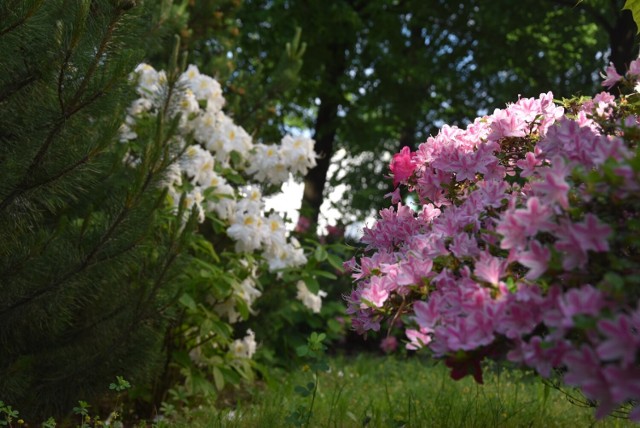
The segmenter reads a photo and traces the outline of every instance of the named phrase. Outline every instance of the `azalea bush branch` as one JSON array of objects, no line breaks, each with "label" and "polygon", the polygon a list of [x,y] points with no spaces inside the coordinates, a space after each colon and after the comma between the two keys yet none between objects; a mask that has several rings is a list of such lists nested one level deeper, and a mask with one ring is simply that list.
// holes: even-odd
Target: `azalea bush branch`
[{"label": "azalea bush branch", "polygon": [[[482,359],[504,359],[533,368],[544,379],[561,370],[563,384],[580,389],[589,404],[597,406],[596,417],[601,418],[631,403],[630,418],[639,421],[640,345],[640,247],[637,237],[640,230],[640,153],[637,146],[640,133],[640,59],[632,62],[625,77],[618,74],[611,64],[607,69],[603,86],[626,85],[636,91],[617,100],[605,91],[591,98],[554,101],[551,91],[536,98],[523,98],[476,120],[465,129],[445,125],[435,137],[430,137],[413,153],[406,147],[392,158],[390,167],[396,189],[390,195],[393,206],[381,211],[378,222],[363,232],[368,253],[346,263],[358,285],[347,299],[356,332],[379,330],[384,322],[394,325],[408,301],[407,316],[403,317],[409,350],[429,349],[435,357],[444,359],[455,380],[470,374],[482,384]],[[402,188],[420,205],[415,211],[403,204]]]}]

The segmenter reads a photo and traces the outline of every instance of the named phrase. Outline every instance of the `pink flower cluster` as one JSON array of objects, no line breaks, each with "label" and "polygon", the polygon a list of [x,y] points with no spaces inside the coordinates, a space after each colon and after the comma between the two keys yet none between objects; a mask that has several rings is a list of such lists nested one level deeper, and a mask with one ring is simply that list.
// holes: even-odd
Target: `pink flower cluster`
[{"label": "pink flower cluster", "polygon": [[[406,148],[392,158],[391,169],[397,189],[391,196],[394,205],[381,211],[377,223],[364,231],[365,255],[347,262],[357,286],[346,299],[357,331],[379,330],[383,323],[402,318],[405,322],[408,349],[428,348],[434,356],[445,359],[455,379],[470,373],[481,382],[480,359],[501,357],[535,369],[542,377],[561,374],[566,385],[580,388],[584,395],[598,404],[597,417],[604,417],[619,407],[640,402],[640,215],[640,188],[639,184],[640,158],[635,149],[640,138],[639,111],[623,98],[617,101],[605,92],[587,101],[569,100],[559,107],[550,92],[535,98],[523,98],[468,125],[465,129],[447,125],[412,153]],[[400,188],[418,200],[422,208],[415,211],[401,202]],[[640,422],[640,405],[630,410],[631,419]],[[632,68],[640,69],[640,60]]]}]

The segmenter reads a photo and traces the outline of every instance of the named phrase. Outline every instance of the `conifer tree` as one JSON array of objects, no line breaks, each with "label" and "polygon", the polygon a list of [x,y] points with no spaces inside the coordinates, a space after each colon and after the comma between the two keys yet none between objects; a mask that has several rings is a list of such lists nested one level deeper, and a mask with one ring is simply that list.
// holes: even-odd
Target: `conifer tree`
[{"label": "conifer tree", "polygon": [[162,176],[176,154],[169,143],[172,122],[153,122],[152,138],[139,148],[146,156],[134,169],[124,161],[126,153],[117,133],[134,93],[128,77],[155,38],[149,38],[159,28],[150,15],[155,3],[131,0],[8,0],[0,3],[0,190],[0,399],[20,410],[27,419],[64,415],[80,400],[90,401],[105,391],[118,374],[139,385],[149,381],[162,355],[162,340],[170,315],[167,309],[177,293],[172,284],[179,266],[181,247],[190,229],[163,208]]}]

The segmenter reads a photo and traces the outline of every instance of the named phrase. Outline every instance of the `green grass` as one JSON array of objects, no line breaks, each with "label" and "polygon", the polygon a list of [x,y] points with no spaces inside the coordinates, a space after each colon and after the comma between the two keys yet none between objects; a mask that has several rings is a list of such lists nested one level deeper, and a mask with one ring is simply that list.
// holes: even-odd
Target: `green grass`
[{"label": "green grass", "polygon": [[[444,365],[429,366],[424,360],[364,356],[354,359],[335,358],[330,360],[331,372],[320,374],[317,394],[309,427],[555,427],[616,427],[633,426],[629,421],[612,418],[597,422],[593,418],[593,409],[580,407],[570,403],[565,395],[554,389],[548,388],[540,381],[519,371],[509,370],[485,372],[485,385],[478,385],[470,378],[457,382],[450,379]],[[235,407],[218,410],[210,408],[194,409],[180,421],[171,422],[171,426],[208,427],[287,427],[286,417],[299,405],[309,406],[310,398],[303,398],[294,392],[295,385],[305,385],[314,378],[309,371],[299,370],[293,373],[279,373],[270,387],[252,393],[250,401],[237,402]]]}]

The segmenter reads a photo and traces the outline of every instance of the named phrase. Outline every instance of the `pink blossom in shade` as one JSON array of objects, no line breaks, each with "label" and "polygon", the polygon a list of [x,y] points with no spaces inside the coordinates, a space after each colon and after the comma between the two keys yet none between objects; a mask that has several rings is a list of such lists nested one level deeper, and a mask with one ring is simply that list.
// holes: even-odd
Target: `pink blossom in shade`
[{"label": "pink blossom in shade", "polygon": [[431,343],[430,329],[425,328],[420,328],[419,330],[413,329],[406,329],[405,333],[410,341],[406,346],[407,349],[412,350],[417,350]]},{"label": "pink blossom in shade", "polygon": [[426,259],[434,258],[440,256],[449,254],[449,252],[445,246],[444,240],[438,235],[429,233],[430,234],[418,234],[409,238],[405,244],[404,249],[408,252],[412,252],[421,256]]},{"label": "pink blossom in shade", "polygon": [[396,245],[404,241],[409,237],[420,232],[421,222],[417,221],[410,207],[399,203],[396,210],[393,206],[380,211],[380,219],[370,228],[364,228],[362,242],[367,244],[367,250],[372,249],[394,251]]},{"label": "pink blossom in shade", "polygon": [[502,304],[495,302],[492,298],[490,289],[485,287],[477,286],[479,285],[473,282],[473,286],[461,288],[460,299],[459,305],[463,312],[483,311],[488,315],[496,316],[501,312],[503,308]]},{"label": "pink blossom in shade", "polygon": [[587,398],[597,401],[599,405],[596,414],[596,419],[601,419],[611,413],[618,405],[611,395],[611,386],[608,381],[603,372],[600,361],[595,352],[591,347],[585,344],[578,350],[570,351],[563,359],[563,363],[568,368],[563,380],[566,384],[580,388]]},{"label": "pink blossom in shade", "polygon": [[503,200],[506,199],[506,193],[509,187],[508,183],[503,180],[484,180],[477,183],[478,187],[484,207],[500,208],[503,204]]},{"label": "pink blossom in shade", "polygon": [[[501,151],[500,146],[496,141],[488,141],[479,145],[474,155],[475,162],[477,171],[483,175],[486,180],[500,180],[503,178],[503,167],[499,165],[499,162],[494,153]],[[502,172],[498,172],[499,169]]]},{"label": "pink blossom in shade", "polygon": [[345,231],[344,227],[340,226],[335,226],[329,225],[326,227],[328,235],[335,238],[340,238],[344,236]]},{"label": "pink blossom in shade", "polygon": [[637,60],[632,61],[629,66],[629,69],[626,74],[631,77],[635,76],[636,78],[640,77],[640,59],[635,59]]},{"label": "pink blossom in shade", "polygon": [[640,423],[640,404],[636,399],[636,403],[639,403],[634,405],[629,413],[629,419],[632,421],[636,423]]},{"label": "pink blossom in shade", "polygon": [[500,248],[505,249],[520,249],[526,247],[526,240],[527,236],[526,231],[526,226],[521,223],[514,214],[514,210],[507,211],[499,221],[495,229],[502,237],[500,244]]},{"label": "pink blossom in shade", "polygon": [[602,165],[610,158],[619,161],[630,157],[629,151],[625,145],[624,140],[618,137],[599,136],[594,140],[592,157],[594,165]]},{"label": "pink blossom in shade", "polygon": [[461,232],[471,221],[468,215],[459,207],[452,206],[446,210],[437,218],[434,221],[432,231],[446,237],[452,237]]},{"label": "pink blossom in shade", "polygon": [[615,96],[610,93],[606,91],[602,91],[594,96],[592,100],[597,103],[603,102],[604,103],[610,104],[615,103]]},{"label": "pink blossom in shade", "polygon": [[354,271],[357,265],[357,263],[355,257],[355,256],[350,259],[344,262],[343,265],[342,264],[344,270],[348,273],[350,273]]},{"label": "pink blossom in shade", "polygon": [[486,165],[485,169],[484,178],[487,180],[503,180],[506,175],[507,170],[504,166],[500,165],[498,159],[494,157],[494,161]]},{"label": "pink blossom in shade", "polygon": [[611,360],[620,359],[623,367],[627,367],[631,365],[635,362],[637,353],[640,347],[640,332],[634,328],[631,319],[626,315],[620,315],[613,320],[609,320],[603,319],[598,322],[598,328],[605,338],[605,340],[597,346],[596,351],[599,357],[604,360]]},{"label": "pink blossom in shade", "polygon": [[437,217],[441,214],[441,210],[437,208],[432,204],[425,204],[422,210],[419,215],[419,218],[426,223],[430,223]]},{"label": "pink blossom in shade", "polygon": [[548,159],[558,156],[562,156],[570,160],[582,163],[589,167],[593,165],[591,154],[594,139],[600,135],[596,130],[588,126],[583,126],[579,121],[565,118],[561,118],[556,125],[550,128],[545,138],[539,141],[536,147],[540,149]]},{"label": "pink blossom in shade", "polygon": [[402,182],[406,182],[412,175],[416,167],[416,162],[414,161],[415,153],[411,153],[410,148],[405,145],[400,152],[394,155],[390,164],[390,169],[393,176],[393,183],[395,187]]},{"label": "pink blossom in shade", "polygon": [[530,123],[534,121],[537,115],[541,114],[541,103],[539,99],[533,98],[519,98],[517,102],[513,104],[508,107],[509,110],[515,112],[519,116],[526,122]]},{"label": "pink blossom in shade", "polygon": [[611,64],[605,68],[606,75],[601,75],[606,79],[602,82],[602,86],[609,88],[613,87],[616,84],[623,78],[617,71],[613,63],[609,63]]},{"label": "pink blossom in shade", "polygon": [[521,177],[528,177],[534,174],[535,168],[541,165],[542,161],[536,158],[536,156],[533,152],[529,152],[525,154],[525,159],[520,160],[516,162],[517,167],[518,167],[522,170]]},{"label": "pink blossom in shade", "polygon": [[366,257],[360,258],[360,264],[357,264],[354,257],[353,263],[350,263],[351,268],[350,270],[352,273],[352,278],[357,281],[367,277],[371,272],[372,267],[373,269],[373,263],[370,258]]},{"label": "pink blossom in shade", "polygon": [[551,374],[552,369],[561,365],[564,357],[571,349],[570,345],[566,341],[552,342],[545,342],[540,336],[533,336],[528,343],[524,342],[521,345],[522,361],[528,366],[533,368],[543,377],[548,378]]},{"label": "pink blossom in shade", "polygon": [[407,259],[403,266],[406,274],[411,275],[412,279],[412,284],[421,284],[422,279],[431,277],[435,274],[432,271],[433,263],[433,259],[422,259],[415,257],[411,255]]},{"label": "pink blossom in shade", "polygon": [[298,233],[302,233],[306,232],[309,228],[311,223],[310,219],[306,217],[301,215],[299,218],[294,231]]},{"label": "pink blossom in shade", "polygon": [[346,301],[348,305],[347,309],[347,313],[351,314],[355,313],[359,309],[357,309],[360,305],[360,301],[359,292],[356,290],[352,290],[350,294],[348,295],[343,295],[344,300]]},{"label": "pink blossom in shade", "polygon": [[466,233],[460,233],[455,236],[452,243],[449,245],[449,249],[457,258],[478,256],[479,252],[478,243],[475,238]]},{"label": "pink blossom in shade", "polygon": [[606,224],[602,222],[594,215],[589,213],[582,222],[573,224],[574,233],[579,242],[580,247],[584,251],[589,251],[604,252],[609,251],[608,239],[612,232],[612,229]]},{"label": "pink blossom in shade", "polygon": [[591,102],[595,107],[595,111],[597,115],[602,117],[609,118],[615,105],[615,97],[611,94],[605,91],[604,91],[594,96]]},{"label": "pink blossom in shade", "polygon": [[385,198],[389,198],[391,199],[391,203],[395,205],[396,204],[400,202],[401,202],[402,198],[401,199],[400,187],[396,187],[394,191],[386,194],[384,196]]},{"label": "pink blossom in shade", "polygon": [[455,172],[456,181],[460,182],[466,180],[475,181],[475,178],[478,171],[478,165],[474,153],[467,153],[460,151],[455,151],[450,158],[446,169]]},{"label": "pink blossom in shade", "polygon": [[560,310],[563,316],[563,325],[566,327],[572,327],[574,322],[573,319],[575,315],[583,315],[598,316],[605,303],[603,295],[601,291],[588,284],[578,288],[573,288],[569,290],[559,299],[558,304]]},{"label": "pink blossom in shade", "polygon": [[527,124],[518,113],[509,109],[499,110],[501,109],[496,109],[492,116],[493,120],[490,125],[491,131],[487,139],[495,141],[505,137],[524,137],[527,132]]},{"label": "pink blossom in shade", "polygon": [[552,208],[542,203],[538,197],[532,196],[527,201],[527,205],[525,209],[516,209],[513,213],[515,220],[523,226],[525,231],[525,236],[532,236],[536,234],[540,231],[550,230],[550,224],[549,220],[552,214]]},{"label": "pink blossom in shade", "polygon": [[359,311],[352,319],[352,328],[359,334],[363,334],[368,331],[380,331],[380,319],[374,313],[371,309]]},{"label": "pink blossom in shade", "polygon": [[397,349],[398,343],[397,339],[393,336],[388,336],[381,340],[380,346],[381,350],[385,353],[388,354],[393,352]]},{"label": "pink blossom in shade", "polygon": [[436,327],[435,332],[434,341],[445,343],[449,351],[465,350],[467,351],[488,345],[495,339],[493,332],[494,325],[491,319],[480,311],[476,311],[466,317],[458,317],[450,323],[446,325]]},{"label": "pink blossom in shade", "polygon": [[554,245],[557,250],[563,254],[563,258],[562,265],[564,270],[569,271],[577,267],[580,268],[584,268],[588,260],[587,252],[583,248],[580,237],[576,233],[574,226],[569,220],[563,219],[555,231],[555,233],[558,239]]},{"label": "pink blossom in shade", "polygon": [[449,269],[445,268],[440,271],[434,278],[430,281],[439,288],[443,289],[448,287],[455,288],[456,286],[457,278]]},{"label": "pink blossom in shade", "polygon": [[495,257],[484,251],[476,261],[474,273],[478,278],[495,286],[499,283],[501,278],[506,274],[506,270],[507,262],[503,258]]},{"label": "pink blossom in shade", "polygon": [[543,298],[543,302],[537,303],[540,307],[542,316],[543,323],[547,326],[553,328],[561,334],[567,330],[563,326],[564,316],[559,306],[559,304],[564,294],[563,290],[559,286],[555,285],[550,287],[546,294]]},{"label": "pink blossom in shade", "polygon": [[623,183],[620,187],[616,193],[616,197],[623,198],[628,197],[632,192],[636,192],[640,191],[640,185],[636,177],[636,173],[633,168],[629,165],[620,165],[622,166],[614,167],[613,172],[619,177],[623,179]]},{"label": "pink blossom in shade", "polygon": [[496,332],[503,334],[510,339],[515,339],[531,333],[535,327],[540,323],[540,311],[537,306],[521,302],[516,302],[515,299],[510,299],[505,308],[500,319],[496,324]]},{"label": "pink blossom in shade", "polygon": [[414,303],[413,308],[415,315],[414,319],[420,327],[431,329],[436,325],[440,317],[439,306],[438,308],[439,299],[431,299],[427,302],[423,301],[418,301]]},{"label": "pink blossom in shade", "polygon": [[520,365],[524,364],[523,357],[524,359],[522,347],[524,343],[520,338],[517,337],[513,340],[512,345],[506,355],[506,359],[509,361]]},{"label": "pink blossom in shade", "polygon": [[611,386],[611,395],[613,400],[618,403],[624,403],[628,401],[638,401],[640,398],[640,367],[636,366],[623,367],[619,367],[615,365],[608,365],[603,370],[604,377]]},{"label": "pink blossom in shade", "polygon": [[386,286],[381,277],[375,276],[371,278],[371,280],[367,287],[360,293],[360,300],[364,302],[360,304],[362,309],[366,308],[370,304],[378,308],[382,307],[389,297],[389,292]]},{"label": "pink blossom in shade", "polygon": [[557,203],[566,210],[569,206],[568,201],[568,192],[571,188],[565,179],[569,173],[570,169],[561,157],[557,156],[553,158],[551,167],[539,168],[539,172],[542,178],[542,182],[536,182],[531,185],[533,190],[545,196],[544,200],[548,203]]},{"label": "pink blossom in shade", "polygon": [[522,251],[517,254],[516,259],[520,264],[530,269],[525,278],[529,280],[534,280],[538,278],[546,271],[551,255],[550,250],[542,245],[536,240],[531,240],[529,247],[529,251]]},{"label": "pink blossom in shade", "polygon": [[[383,273],[387,274],[388,278],[398,286],[417,285],[421,284],[423,279],[432,276],[431,269],[433,265],[432,259],[420,260],[414,256],[410,256],[405,260],[395,264],[386,264],[381,266],[380,268]],[[402,288],[398,291],[400,294],[404,289],[406,294],[411,290]],[[386,287],[390,291],[394,291],[396,287]]]},{"label": "pink blossom in shade", "polygon": [[438,207],[442,205],[446,205],[450,203],[446,198],[442,183],[450,183],[453,174],[431,168],[425,168],[418,177],[416,185],[416,189],[422,203],[429,202]]}]

